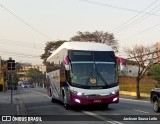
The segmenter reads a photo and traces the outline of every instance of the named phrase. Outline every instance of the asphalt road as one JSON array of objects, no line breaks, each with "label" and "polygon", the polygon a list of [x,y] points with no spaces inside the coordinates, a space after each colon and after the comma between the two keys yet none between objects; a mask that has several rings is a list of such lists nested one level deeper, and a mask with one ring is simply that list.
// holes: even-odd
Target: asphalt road
[{"label": "asphalt road", "polygon": [[[92,106],[80,107],[74,108],[70,110],[66,110],[61,102],[58,102],[52,103],[50,98],[47,96],[46,89],[40,88],[23,88],[19,87],[18,93],[16,99],[18,103],[19,106],[17,108],[18,115],[28,115],[33,116],[31,115],[41,116],[48,120],[48,121],[38,122],[35,123],[41,123],[48,124],[55,122],[53,123],[67,124],[74,123],[79,124],[83,123],[88,124],[105,124],[133,124],[137,123],[144,124],[148,123],[147,124],[153,123],[151,124],[156,124],[160,123],[160,121],[149,121],[151,120],[145,121],[122,121],[122,118],[127,117],[125,118],[129,118],[129,117],[133,119],[138,118],[149,119],[149,117],[153,117],[160,116],[160,113],[154,113],[152,109],[152,105],[149,100],[144,101],[131,99],[132,98],[120,98],[120,102],[117,104],[113,104],[109,105],[109,108],[104,110],[100,107],[96,106]],[[43,116],[43,115],[47,115],[48,116]],[[153,118],[151,119],[155,119],[157,118]]]}]

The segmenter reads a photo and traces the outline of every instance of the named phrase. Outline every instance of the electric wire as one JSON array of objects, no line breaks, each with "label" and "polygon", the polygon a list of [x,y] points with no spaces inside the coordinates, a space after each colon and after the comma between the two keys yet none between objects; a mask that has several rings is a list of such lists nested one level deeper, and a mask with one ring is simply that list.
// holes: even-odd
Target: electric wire
[{"label": "electric wire", "polygon": [[[97,2],[92,1],[88,0],[78,0],[80,1],[88,3],[97,5],[104,6],[117,9],[128,11],[133,12],[139,13],[142,12],[137,10],[126,8],[115,6],[109,4]],[[141,13],[155,16],[160,16],[160,15],[152,13],[147,12],[143,12]]]},{"label": "electric wire", "polygon": [[31,28],[33,30],[46,38],[50,40],[52,40],[50,37],[42,33],[32,26],[22,19],[8,9],[1,4],[0,3],[0,7],[4,8],[4,10],[5,10],[15,17],[24,24]]},{"label": "electric wire", "polygon": [[[134,18],[138,16],[138,15],[144,13],[142,14],[148,15],[147,17],[151,16],[149,15],[153,15],[153,12],[152,14],[150,12],[152,11],[158,7],[159,7],[160,4],[148,12],[147,13],[143,11],[145,10],[152,6],[154,4],[158,1],[160,0],[157,0],[152,3],[147,7],[141,11],[138,11],[138,12],[137,16],[132,17]],[[111,7],[112,7],[112,5],[100,3],[99,2],[95,2],[88,0],[79,0],[81,1],[90,3],[100,5]],[[156,27],[158,25],[159,27],[159,24],[155,25],[143,30],[143,31],[136,33],[137,34],[142,33],[146,31]],[[139,22],[143,20],[140,18],[144,17],[144,16],[144,15],[142,16],[136,20],[141,19]],[[113,8],[121,9],[119,7],[113,6]],[[134,35],[130,36],[133,37],[137,35],[132,36]],[[128,21],[132,19],[133,18],[129,19]],[[159,11],[159,10],[160,9],[156,10]],[[137,21],[136,25],[138,23]]]},{"label": "electric wire", "polygon": [[154,28],[158,28],[160,26],[160,22],[159,24],[154,25],[147,28],[137,33],[135,33],[135,34],[128,37],[122,40],[123,41],[128,40],[143,33]]},{"label": "electric wire", "polygon": [[[132,22],[117,30],[112,33],[118,33],[123,31],[129,28],[130,28],[135,25],[147,18],[151,16],[149,15],[145,15],[147,14],[143,15]],[[160,7],[160,3],[159,5],[152,9],[150,12],[159,7]],[[154,11],[154,13],[160,10],[159,8],[158,10]]]},{"label": "electric wire", "polygon": [[6,51],[0,50],[1,53],[6,54],[11,54],[20,56],[31,57],[41,57],[38,55],[36,56],[32,55],[27,54],[29,55],[21,53],[10,52],[5,50]]},{"label": "electric wire", "polygon": [[144,12],[146,10],[152,6],[158,1],[160,0],[156,0],[153,2],[148,6],[141,11],[137,14],[123,23],[116,27],[112,29],[111,28],[111,32],[113,32],[123,26],[126,25],[126,24],[134,19]]},{"label": "electric wire", "polygon": [[26,41],[27,42],[21,41],[12,40],[6,39],[0,39],[0,40],[1,45],[5,45],[9,46],[7,45],[11,46],[12,44],[12,46],[21,47],[29,48],[38,49],[44,49],[45,44],[44,44],[30,43]]}]

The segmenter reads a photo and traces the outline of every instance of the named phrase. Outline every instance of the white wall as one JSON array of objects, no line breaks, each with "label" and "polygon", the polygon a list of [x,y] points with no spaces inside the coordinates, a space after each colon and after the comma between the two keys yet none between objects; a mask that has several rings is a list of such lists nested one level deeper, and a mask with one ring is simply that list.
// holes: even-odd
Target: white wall
[{"label": "white wall", "polygon": [[127,76],[131,76],[135,77],[138,76],[138,68],[140,68],[136,65],[126,65],[126,74]]}]

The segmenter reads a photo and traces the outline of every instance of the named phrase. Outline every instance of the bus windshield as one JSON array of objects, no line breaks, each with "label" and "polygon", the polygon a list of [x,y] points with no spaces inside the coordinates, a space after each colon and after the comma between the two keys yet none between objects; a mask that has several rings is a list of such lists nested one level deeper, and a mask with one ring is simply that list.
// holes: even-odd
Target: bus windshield
[{"label": "bus windshield", "polygon": [[117,85],[117,73],[115,64],[115,56],[113,52],[109,51],[104,51],[106,52],[100,51],[78,51],[70,51],[69,54],[70,59],[71,63],[71,75],[70,73],[71,79],[71,84],[75,86],[87,88],[106,88],[111,87]]}]

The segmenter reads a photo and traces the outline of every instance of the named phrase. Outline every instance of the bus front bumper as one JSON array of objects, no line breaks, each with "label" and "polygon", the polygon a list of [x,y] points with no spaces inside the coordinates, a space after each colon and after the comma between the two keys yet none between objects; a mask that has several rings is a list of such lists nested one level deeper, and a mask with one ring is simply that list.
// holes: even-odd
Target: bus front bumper
[{"label": "bus front bumper", "polygon": [[119,92],[116,92],[118,93],[108,95],[106,96],[102,96],[96,95],[98,96],[83,95],[82,96],[80,95],[75,94],[71,93],[70,94],[70,105],[83,105],[98,104],[107,104],[118,103],[119,101]]}]

